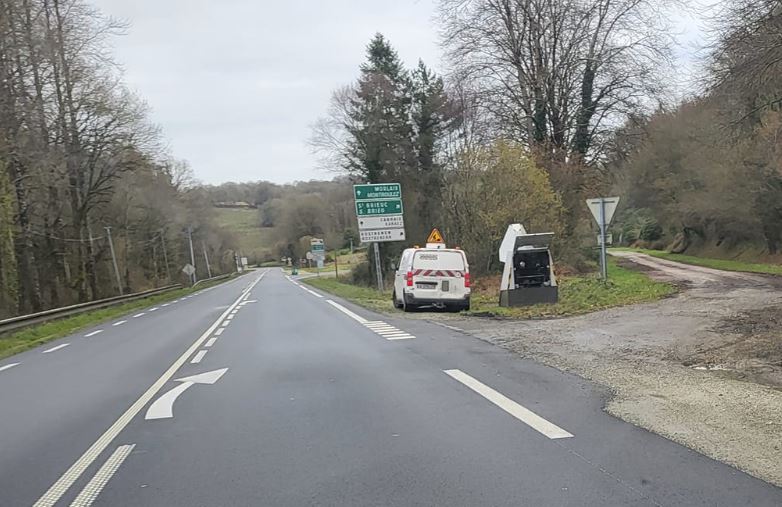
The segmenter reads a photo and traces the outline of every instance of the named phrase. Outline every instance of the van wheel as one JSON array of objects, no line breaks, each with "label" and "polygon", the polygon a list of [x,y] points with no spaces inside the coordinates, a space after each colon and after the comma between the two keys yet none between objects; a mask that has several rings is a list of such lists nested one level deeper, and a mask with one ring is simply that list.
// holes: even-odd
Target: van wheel
[{"label": "van wheel", "polygon": [[394,289],[392,296],[392,299],[394,308],[399,309],[403,308],[404,304],[398,300],[396,293]]},{"label": "van wheel", "polygon": [[408,303],[406,297],[403,293],[402,301],[402,305],[403,311],[408,313],[413,311],[417,309],[418,308],[414,305]]}]

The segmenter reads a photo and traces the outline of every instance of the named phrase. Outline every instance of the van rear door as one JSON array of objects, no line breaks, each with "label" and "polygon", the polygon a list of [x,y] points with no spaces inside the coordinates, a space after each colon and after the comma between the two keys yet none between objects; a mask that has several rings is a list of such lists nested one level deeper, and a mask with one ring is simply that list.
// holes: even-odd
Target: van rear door
[{"label": "van rear door", "polygon": [[412,265],[413,287],[416,298],[437,300],[458,299],[463,299],[468,291],[465,285],[465,275],[467,271],[467,265],[463,252],[456,250],[438,250],[420,249],[415,251]]}]

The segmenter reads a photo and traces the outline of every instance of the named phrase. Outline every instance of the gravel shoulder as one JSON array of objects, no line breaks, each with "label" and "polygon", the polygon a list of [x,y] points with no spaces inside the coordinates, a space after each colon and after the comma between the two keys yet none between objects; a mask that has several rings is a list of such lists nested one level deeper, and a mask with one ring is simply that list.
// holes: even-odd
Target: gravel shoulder
[{"label": "gravel shoulder", "polygon": [[683,288],[676,296],[652,303],[616,308],[576,317],[548,320],[507,320],[457,317],[441,314],[418,314],[430,320],[447,320],[449,324],[477,337],[557,368],[569,371],[608,386],[616,395],[605,406],[609,413],[713,457],[776,485],[782,486],[782,277],[723,271],[678,263],[632,252],[615,252],[622,262],[635,264],[654,278],[675,283]]}]

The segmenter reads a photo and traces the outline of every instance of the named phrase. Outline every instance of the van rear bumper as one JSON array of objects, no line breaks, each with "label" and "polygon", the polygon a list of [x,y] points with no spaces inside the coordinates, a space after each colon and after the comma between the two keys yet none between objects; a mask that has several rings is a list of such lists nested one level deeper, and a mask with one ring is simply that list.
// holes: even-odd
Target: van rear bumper
[{"label": "van rear bumper", "polygon": [[460,304],[465,306],[469,304],[470,299],[470,295],[468,294],[462,297],[416,297],[415,294],[406,292],[405,295],[406,303],[414,305],[422,305],[445,304]]}]

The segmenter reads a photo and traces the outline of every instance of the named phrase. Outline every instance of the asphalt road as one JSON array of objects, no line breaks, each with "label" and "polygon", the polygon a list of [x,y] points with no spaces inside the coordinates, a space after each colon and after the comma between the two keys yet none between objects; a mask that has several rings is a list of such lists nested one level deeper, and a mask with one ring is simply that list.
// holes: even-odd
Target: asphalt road
[{"label": "asphalt road", "polygon": [[507,351],[439,325],[377,315],[297,284],[275,269],[249,275],[169,305],[142,311],[0,361],[0,506],[10,506],[414,506],[495,506],[694,505],[705,506],[782,505],[782,490],[603,413],[601,407],[608,393],[582,379],[521,359]]}]

